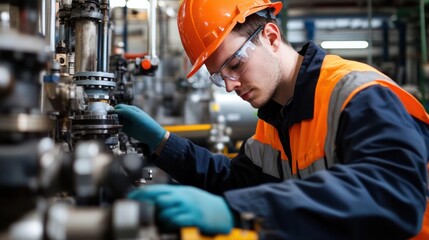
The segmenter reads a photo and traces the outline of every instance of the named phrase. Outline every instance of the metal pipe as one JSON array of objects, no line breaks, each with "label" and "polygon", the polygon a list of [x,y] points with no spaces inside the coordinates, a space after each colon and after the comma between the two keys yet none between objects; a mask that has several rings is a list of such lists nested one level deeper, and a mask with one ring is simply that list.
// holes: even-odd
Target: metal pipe
[{"label": "metal pipe", "polygon": [[[97,71],[103,71],[101,70],[102,66],[102,48],[103,36],[102,34],[98,36],[97,43]],[[97,29],[98,33],[102,33],[102,24],[98,24],[97,27]]]},{"label": "metal pipe", "polygon": [[94,21],[90,20],[78,20],[75,25],[75,51],[76,54],[75,59],[75,72],[96,71],[97,67],[97,25]]},{"label": "metal pipe", "polygon": [[128,5],[128,0],[126,0],[125,6],[123,8],[124,23],[123,28],[123,34],[124,52],[126,53],[128,50],[128,13],[127,15],[128,10],[127,3]]},{"label": "metal pipe", "polygon": [[46,18],[45,16],[46,25],[45,30],[46,28],[45,41],[47,46],[50,52],[55,52],[55,33],[56,13],[56,0],[50,0],[46,1],[46,12],[45,10]]},{"label": "metal pipe", "polygon": [[43,35],[45,35],[46,16],[46,1],[44,0],[38,0],[38,4],[39,12],[38,17],[39,15],[39,32]]},{"label": "metal pipe", "polygon": [[385,20],[387,19],[383,20],[382,28],[383,42],[383,60],[384,62],[388,62],[390,60],[389,43],[389,24],[387,20]]},{"label": "metal pipe", "polygon": [[100,68],[99,70],[103,72],[107,72],[108,70],[108,54],[109,42],[108,44],[109,36],[109,0],[102,0],[101,7],[103,16],[101,28],[102,34],[101,33],[100,50],[100,56],[99,60],[100,62],[99,64]]},{"label": "metal pipe", "polygon": [[311,19],[312,20],[305,20],[305,28],[307,32],[306,31],[307,40],[310,41],[314,41],[315,31],[316,33],[316,28],[315,21]]},{"label": "metal pipe", "polygon": [[427,62],[427,44],[426,39],[425,8],[425,4],[429,1],[425,0],[420,0],[420,8],[419,6],[420,14],[420,32],[421,38],[420,36],[421,44],[421,59],[420,72],[419,87],[422,94],[422,96],[421,100],[424,106],[426,107],[426,76],[423,69],[425,66]]},{"label": "metal pipe", "polygon": [[168,16],[166,13],[166,8],[164,7],[165,8],[161,8],[161,14],[159,17],[159,22],[160,42],[159,56],[161,59],[165,59],[165,53],[167,52],[168,42],[168,32],[167,34],[168,26]]},{"label": "metal pipe", "polygon": [[157,9],[158,1],[156,0],[150,0],[149,22],[149,44],[148,48],[149,50],[148,54],[153,64],[157,64],[159,62],[155,61],[158,60],[157,52],[156,48],[157,44]]},{"label": "metal pipe", "polygon": [[402,85],[407,83],[406,78],[407,74],[406,73],[406,52],[407,48],[406,46],[407,26],[406,22],[402,21],[398,21],[397,24],[399,39],[398,47],[399,47],[398,51],[399,59],[399,69],[402,71],[399,71],[397,82]]},{"label": "metal pipe", "polygon": [[372,54],[373,49],[372,30],[372,0],[369,0],[367,1],[368,5],[367,9],[368,19],[368,44],[369,44],[368,48],[367,63],[370,65],[372,65],[372,59],[373,61]]},{"label": "metal pipe", "polygon": [[428,2],[424,0],[420,0],[420,25],[421,43],[421,60],[423,65],[427,63],[427,49],[426,36],[425,17],[425,2]]},{"label": "metal pipe", "polygon": [[58,12],[59,17],[58,36],[58,43],[60,42],[67,43],[68,38],[68,34],[70,22],[69,19],[66,19],[64,12],[66,12],[66,9],[71,9],[71,5],[65,5],[63,1],[60,1]]}]

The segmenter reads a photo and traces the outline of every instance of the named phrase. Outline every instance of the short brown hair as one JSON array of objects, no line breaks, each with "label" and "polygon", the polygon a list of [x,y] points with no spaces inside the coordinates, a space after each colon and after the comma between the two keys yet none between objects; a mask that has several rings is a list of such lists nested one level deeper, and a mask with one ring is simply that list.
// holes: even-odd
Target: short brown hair
[{"label": "short brown hair", "polygon": [[[277,20],[275,19],[263,17],[259,15],[255,12],[254,14],[247,16],[245,22],[243,23],[237,23],[234,27],[232,31],[237,33],[242,36],[244,36],[247,38],[251,36],[260,26],[264,26],[268,23],[273,23],[277,25],[278,26]],[[258,45],[259,41],[259,38],[255,38],[251,41]],[[285,38],[281,32],[281,38],[284,43],[288,43],[287,42]],[[279,29],[281,29],[280,26]]]}]

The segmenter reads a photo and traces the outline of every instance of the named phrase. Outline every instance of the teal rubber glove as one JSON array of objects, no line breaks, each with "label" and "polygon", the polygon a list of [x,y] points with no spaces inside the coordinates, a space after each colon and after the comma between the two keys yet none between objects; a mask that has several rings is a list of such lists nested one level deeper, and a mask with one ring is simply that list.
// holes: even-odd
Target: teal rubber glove
[{"label": "teal rubber glove", "polygon": [[169,230],[177,230],[183,227],[198,227],[201,233],[208,235],[222,234],[226,234],[230,232],[233,226],[233,219],[232,214],[224,199],[220,197],[194,187],[176,185],[155,184],[142,187],[128,194],[128,198],[140,201],[146,201],[153,202],[156,208],[158,221]]},{"label": "teal rubber glove", "polygon": [[166,130],[146,113],[142,110],[137,107],[124,104],[119,104],[114,107],[114,110],[110,112],[118,114],[120,123],[123,125],[122,131],[129,136],[130,136],[149,146],[152,151],[161,143],[166,132]]}]

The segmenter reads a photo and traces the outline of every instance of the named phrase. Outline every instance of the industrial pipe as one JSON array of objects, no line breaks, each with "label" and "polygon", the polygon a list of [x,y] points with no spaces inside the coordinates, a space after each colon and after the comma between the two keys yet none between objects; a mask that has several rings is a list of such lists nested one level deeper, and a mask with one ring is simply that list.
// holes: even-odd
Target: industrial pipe
[{"label": "industrial pipe", "polygon": [[[46,15],[45,20],[45,39],[46,45],[51,53],[55,53],[55,33],[56,13],[56,0],[47,0],[45,4],[46,10],[44,10]],[[46,1],[41,1],[44,2]]]},{"label": "industrial pipe", "polygon": [[372,27],[372,0],[369,0],[367,1],[368,5],[367,11],[368,17],[368,44],[369,44],[368,48],[367,63],[370,65],[372,65],[373,58],[372,56],[373,46]]},{"label": "industrial pipe", "polygon": [[425,10],[425,6],[429,1],[427,0],[420,0],[420,23],[421,45],[421,58],[420,77],[419,86],[422,96],[421,102],[422,101],[424,106],[426,107],[426,76],[423,70],[427,63],[427,46],[426,37]]},{"label": "industrial pipe", "polygon": [[77,72],[96,71],[97,65],[97,47],[96,49],[97,43],[97,25],[94,21],[90,20],[80,20],[75,24],[76,52],[75,50],[76,56],[76,60],[75,71]]},{"label": "industrial pipe", "polygon": [[109,36],[109,15],[110,5],[109,0],[102,0],[100,5],[103,16],[101,27],[101,33],[100,46],[99,67],[99,71],[103,72],[107,72],[108,70],[108,66],[109,42],[108,44]]},{"label": "industrial pipe", "polygon": [[152,65],[158,65],[159,60],[157,54],[156,48],[157,44],[157,9],[158,1],[156,0],[150,0],[149,22],[149,39],[148,54],[150,58]]}]

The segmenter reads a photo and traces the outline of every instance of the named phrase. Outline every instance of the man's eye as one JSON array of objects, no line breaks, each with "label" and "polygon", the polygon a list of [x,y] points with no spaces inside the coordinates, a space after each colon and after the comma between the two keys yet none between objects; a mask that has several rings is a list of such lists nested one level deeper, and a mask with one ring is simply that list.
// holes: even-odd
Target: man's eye
[{"label": "man's eye", "polygon": [[234,63],[231,62],[230,67],[231,70],[234,71],[240,68],[241,67],[243,62],[237,59],[236,61],[233,61]]}]

